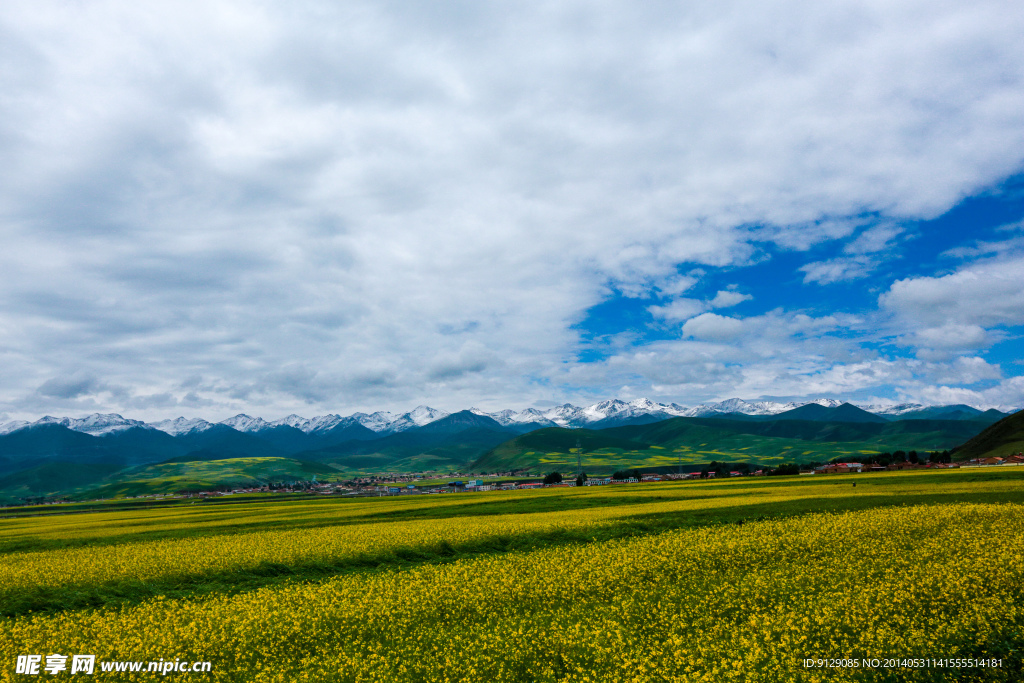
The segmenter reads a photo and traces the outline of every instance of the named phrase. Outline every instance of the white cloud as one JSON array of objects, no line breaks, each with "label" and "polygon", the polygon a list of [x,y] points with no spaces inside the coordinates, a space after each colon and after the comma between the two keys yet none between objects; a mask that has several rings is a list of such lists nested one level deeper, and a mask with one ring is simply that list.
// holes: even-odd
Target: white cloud
[{"label": "white cloud", "polygon": [[[0,359],[8,369],[0,409],[12,414],[69,405],[113,410],[138,404],[155,418],[182,404],[209,405],[212,411],[387,408],[429,401],[455,409],[489,396],[496,404],[537,400],[579,349],[579,321],[610,292],[678,297],[697,284],[689,269],[739,266],[758,257],[757,239],[801,249],[863,231],[863,215],[879,216],[880,226],[940,214],[968,195],[1017,171],[1024,159],[1024,10],[1016,3],[776,3],[455,5],[393,2],[117,2],[68,3],[15,0],[0,7],[0,155],[1,296]],[[932,327],[953,322],[984,327],[1020,318],[1020,293],[989,287],[961,306],[929,301],[924,290],[956,285],[939,279],[896,282],[883,303]],[[863,258],[897,239],[879,226],[859,233],[848,258],[807,266],[805,280],[822,283],[862,276],[874,263]],[[725,339],[756,323],[705,313],[686,322],[693,337]],[[88,393],[96,386],[45,384],[78,372],[124,390]],[[679,298],[657,308],[667,321],[700,311]],[[738,367],[713,359],[707,368],[736,375]],[[200,387],[182,388],[180,377],[207,377]]]},{"label": "white cloud", "polygon": [[[951,274],[939,277],[923,277],[898,280],[878,299],[881,307],[894,313],[909,323],[932,329],[969,330],[978,327],[986,328],[1003,325],[1024,325],[1024,288],[1021,284],[1021,273],[1024,268],[1024,257],[971,264]],[[935,333],[921,332],[935,337]]]},{"label": "white cloud", "polygon": [[1008,256],[1021,253],[1024,249],[1024,236],[1004,240],[994,241],[976,241],[973,246],[961,246],[952,248],[943,252],[940,256],[961,259],[998,256]]},{"label": "white cloud", "polygon": [[810,395],[846,395],[890,384],[897,381],[910,379],[912,373],[903,362],[881,359],[874,359],[860,362],[835,364],[801,378],[801,383]]},{"label": "white cloud", "polygon": [[978,357],[967,357],[963,356],[955,359],[952,364],[939,367],[936,373],[935,383],[954,383],[962,385],[973,385],[988,380],[995,380],[1002,379],[1003,375],[1000,367],[989,363],[985,359]]},{"label": "white cloud", "polygon": [[719,341],[727,341],[738,337],[743,329],[743,322],[738,319],[719,315],[712,313],[705,313],[687,321],[683,326],[682,331],[685,336],[702,340]]},{"label": "white cloud", "polygon": [[[651,393],[670,400],[685,392],[692,402],[741,396],[784,399],[826,396],[878,402],[879,391],[904,401],[934,402],[936,395],[931,390],[939,386],[961,385],[971,392],[991,392],[982,385],[997,382],[999,386],[1011,386],[999,366],[977,356],[959,355],[952,349],[933,359],[886,357],[861,345],[864,340],[876,337],[870,320],[839,314],[818,317],[775,311],[738,320],[707,313],[688,322],[690,335],[686,339],[657,342],[637,350],[623,350],[602,363],[572,370],[573,376],[585,382],[606,382],[637,387],[651,386]],[[978,394],[986,405],[1014,403],[1007,389],[999,400],[989,393]]]},{"label": "white cloud", "polygon": [[661,282],[657,284],[657,288],[664,296],[677,296],[690,289],[698,283],[698,277],[691,275],[675,276],[666,278]]},{"label": "white cloud", "polygon": [[966,404],[985,409],[992,408],[1003,410],[1019,410],[1024,408],[1024,377],[1019,376],[1006,379],[991,387],[984,389],[976,389],[958,386],[938,385],[928,385],[920,387],[914,395],[915,399],[932,404]]},{"label": "white cloud", "polygon": [[[942,355],[951,352],[979,349],[989,345],[991,335],[982,327],[975,325],[964,325],[952,323],[946,325],[918,330],[905,339],[906,343],[933,352],[938,352]],[[923,355],[919,352],[919,358]]]},{"label": "white cloud", "polygon": [[752,296],[731,290],[719,290],[711,300],[705,301],[689,298],[678,298],[664,305],[654,305],[646,308],[653,317],[671,322],[678,322],[688,320],[709,309],[731,307],[753,298]]},{"label": "white cloud", "polygon": [[854,240],[844,247],[844,252],[851,254],[871,254],[887,250],[904,231],[902,226],[891,224],[879,224],[864,231]]},{"label": "white cloud", "polygon": [[707,306],[705,303],[699,300],[687,298],[680,298],[662,306],[658,305],[652,306],[647,309],[655,318],[664,319],[671,322],[683,321],[693,317],[705,310]]},{"label": "white cloud", "polygon": [[798,269],[804,273],[804,283],[830,284],[836,282],[859,279],[868,276],[878,266],[878,260],[859,256],[857,257],[842,257],[825,261],[808,263]]},{"label": "white cloud", "polygon": [[55,377],[48,380],[38,387],[37,392],[44,397],[60,399],[73,399],[90,395],[102,390],[102,385],[98,378],[77,373],[69,377]]},{"label": "white cloud", "polygon": [[753,298],[751,295],[729,290],[720,290],[716,295],[708,304],[713,308],[724,308],[731,307]]}]

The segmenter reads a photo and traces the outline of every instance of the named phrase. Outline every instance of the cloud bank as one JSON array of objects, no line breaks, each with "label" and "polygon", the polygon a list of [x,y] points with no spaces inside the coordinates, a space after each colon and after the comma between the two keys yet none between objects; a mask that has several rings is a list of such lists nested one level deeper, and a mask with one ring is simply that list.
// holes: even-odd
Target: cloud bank
[{"label": "cloud bank", "polygon": [[[0,224],[4,247],[0,252],[0,350],[6,375],[0,409],[12,415],[120,409],[152,417],[202,410],[211,415],[401,408],[427,401],[449,409],[654,393],[685,402],[725,395],[854,391],[918,392],[941,374],[926,363],[949,363],[994,341],[990,329],[1024,322],[1013,260],[893,281],[878,301],[864,302],[864,323],[809,313],[748,288],[681,297],[716,272],[750,266],[771,250],[802,252],[833,241],[846,245],[835,259],[806,262],[793,276],[816,288],[877,273],[909,221],[933,218],[1021,170],[1024,152],[1024,9],[1012,2],[676,3],[519,3],[506,7],[454,2],[102,2],[75,4],[13,1],[0,8]],[[648,316],[674,339],[614,339],[597,362],[580,358],[588,311],[615,296],[655,298]],[[870,346],[880,333],[924,350],[919,358],[891,356]]]}]

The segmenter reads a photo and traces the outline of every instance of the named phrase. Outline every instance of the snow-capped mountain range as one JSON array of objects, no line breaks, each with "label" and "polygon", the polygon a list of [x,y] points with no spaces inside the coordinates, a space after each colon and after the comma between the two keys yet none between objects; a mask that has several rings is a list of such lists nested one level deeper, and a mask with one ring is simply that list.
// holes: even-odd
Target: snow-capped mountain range
[{"label": "snow-capped mountain range", "polygon": [[[59,423],[73,430],[99,436],[137,427],[160,430],[174,436],[204,431],[222,424],[242,432],[258,432],[279,427],[291,427],[307,433],[316,434],[356,424],[382,435],[400,432],[445,418],[449,413],[422,405],[407,413],[375,412],[371,414],[359,412],[345,417],[335,414],[306,418],[294,414],[275,421],[240,414],[217,423],[212,423],[200,418],[178,418],[149,423],[125,418],[117,414],[95,414],[80,418],[46,416],[34,422],[14,421],[0,425],[0,434],[6,434],[25,427]],[[584,407],[566,404],[543,410],[531,408],[519,411],[508,409],[492,413],[474,408],[470,412],[491,418],[505,426],[531,425],[544,426],[578,427],[648,416],[660,418],[677,417],[702,417],[735,413],[757,416],[774,415],[811,403],[834,408],[843,402],[830,398],[801,402],[747,401],[737,398],[715,403],[704,403],[689,407],[673,403],[665,404],[642,398],[628,402],[612,399]],[[896,405],[861,405],[863,409],[876,414],[896,416],[924,408],[921,404],[905,403]]]},{"label": "snow-capped mountain range", "polygon": [[6,423],[0,426],[0,434],[6,434],[28,426],[36,426],[50,424],[59,424],[72,430],[98,436],[120,431],[134,427],[151,427],[147,423],[137,420],[128,419],[116,414],[101,414],[97,413],[78,419],[65,417],[59,418],[46,416],[34,422],[30,422],[19,420]]}]

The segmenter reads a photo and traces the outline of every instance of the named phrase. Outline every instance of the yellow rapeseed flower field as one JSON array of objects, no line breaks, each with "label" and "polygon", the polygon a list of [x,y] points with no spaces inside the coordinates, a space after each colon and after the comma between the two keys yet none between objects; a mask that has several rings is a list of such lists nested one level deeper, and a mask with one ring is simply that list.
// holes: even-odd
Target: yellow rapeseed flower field
[{"label": "yellow rapeseed flower field", "polygon": [[[664,532],[640,538],[558,546],[395,570],[352,573],[316,582],[272,586],[234,595],[215,594],[186,599],[157,599],[123,607],[21,616],[0,621],[0,681],[31,680],[13,673],[18,654],[95,654],[98,660],[210,660],[210,674],[188,674],[189,680],[238,681],[577,681],[581,682],[950,680],[957,672],[932,668],[825,668],[805,666],[805,660],[1003,658],[1004,667],[981,671],[990,680],[1018,680],[1020,633],[1024,625],[1024,512],[1017,504],[954,504],[893,507]],[[271,532],[14,555],[5,562],[3,580],[27,587],[165,571],[144,561],[148,553],[161,554],[165,566],[179,552],[181,571],[202,571],[201,553],[210,552],[228,564],[289,560],[294,552],[336,554],[418,539],[457,541],[463,534],[516,533],[516,524],[603,524],[613,513],[602,509],[501,518],[435,519],[321,529],[315,533]],[[107,674],[103,680],[153,680],[153,674]],[[637,505],[646,512],[687,501],[654,501]],[[191,549],[190,540],[225,544]]]},{"label": "yellow rapeseed flower field", "polygon": [[563,511],[494,516],[475,516],[409,521],[394,521],[300,529],[127,543],[114,546],[95,546],[17,554],[0,559],[0,595],[31,587],[49,587],[111,583],[131,579],[148,580],[251,569],[266,565],[288,566],[351,561],[375,557],[405,549],[429,551],[444,547],[454,547],[489,538],[512,537],[540,532],[594,527],[625,517],[698,509],[706,510],[729,501],[703,500],[680,500],[626,505],[569,513]]},{"label": "yellow rapeseed flower field", "polygon": [[[724,481],[693,486],[669,484],[582,490],[565,489],[479,496],[442,496],[344,501],[311,501],[235,506],[228,508],[177,508],[0,520],[0,542],[36,538],[52,541],[86,541],[81,547],[0,554],[0,600],[28,589],[67,588],[117,584],[126,581],[168,581],[245,572],[271,566],[352,566],[413,551],[431,553],[495,539],[523,538],[542,533],[595,529],[633,518],[654,518],[683,513],[714,514],[716,510],[770,510],[794,502],[839,500],[874,500],[882,495],[906,502],[939,490],[947,495],[996,493],[1021,487],[1016,480],[969,482],[947,477],[940,488],[924,477],[878,475],[852,490],[843,481],[801,482],[799,487]],[[485,501],[511,500],[512,495],[522,504],[517,514],[464,514]],[[564,509],[552,512],[529,512],[532,504],[542,505],[556,497],[586,502],[582,509]],[[143,541],[150,533],[179,533],[198,535]],[[427,519],[392,518],[393,513],[429,515]]]}]

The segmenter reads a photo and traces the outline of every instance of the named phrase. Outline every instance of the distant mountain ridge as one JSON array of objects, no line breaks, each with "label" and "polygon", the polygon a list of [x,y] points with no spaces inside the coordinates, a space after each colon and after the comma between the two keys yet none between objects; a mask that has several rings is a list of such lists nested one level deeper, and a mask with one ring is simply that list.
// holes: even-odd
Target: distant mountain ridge
[{"label": "distant mountain ridge", "polygon": [[[800,402],[748,401],[737,398],[687,407],[676,403],[664,404],[641,398],[629,402],[613,399],[582,407],[568,403],[543,410],[530,408],[519,411],[508,409],[490,413],[473,407],[466,412],[492,419],[501,426],[537,429],[545,427],[602,428],[630,424],[648,423],[673,417],[712,417],[725,415],[759,417],[779,416],[795,410],[838,409],[845,404],[860,412],[849,411],[854,422],[866,419],[859,413],[866,413],[885,420],[902,419],[981,419],[993,422],[1010,413],[993,410],[984,411],[968,405],[926,406],[920,404],[870,405],[855,406],[832,398],[823,398]],[[274,421],[242,414],[214,423],[201,418],[177,418],[148,423],[114,414],[94,414],[79,418],[46,416],[34,422],[19,420],[0,425],[0,436],[31,426],[58,424],[74,431],[97,436],[105,436],[134,428],[155,429],[176,437],[206,431],[218,425],[224,425],[243,433],[261,433],[285,427],[297,429],[303,433],[325,435],[341,429],[360,427],[382,436],[426,425],[449,416],[448,412],[421,405],[411,411],[399,414],[383,411],[371,413],[356,412],[348,416],[330,414],[308,418],[293,414]],[[827,419],[843,419],[834,415]]]},{"label": "distant mountain ridge", "polygon": [[584,408],[567,404],[545,410],[501,411],[491,414],[476,408],[450,413],[423,406],[404,414],[385,413],[319,416],[309,419],[294,415],[273,421],[241,414],[218,423],[185,417],[149,424],[114,414],[98,414],[80,418],[46,417],[35,422],[9,423],[0,435],[0,502],[67,489],[68,481],[116,483],[123,471],[169,463],[197,463],[256,458],[284,459],[328,464],[339,472],[397,471],[406,472],[464,472],[467,466],[509,469],[543,466],[557,450],[567,452],[579,440],[585,448],[601,445],[618,451],[616,467],[634,466],[636,458],[661,462],[669,445],[710,461],[730,452],[747,457],[806,459],[830,454],[834,447],[853,454],[876,448],[947,449],[964,443],[1006,415],[994,410],[984,412],[969,406],[922,407],[902,406],[888,417],[828,398],[799,405],[733,400],[687,408],[642,399],[630,402],[610,399]]},{"label": "distant mountain ridge", "polygon": [[839,422],[869,422],[886,423],[890,421],[883,417],[869,412],[848,403],[844,403],[837,406],[825,406],[820,404],[810,403],[772,416],[773,419],[799,420]]}]

